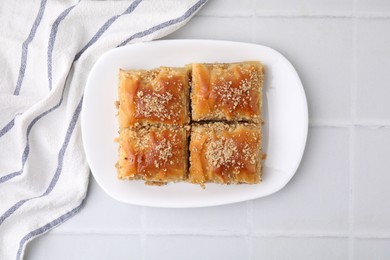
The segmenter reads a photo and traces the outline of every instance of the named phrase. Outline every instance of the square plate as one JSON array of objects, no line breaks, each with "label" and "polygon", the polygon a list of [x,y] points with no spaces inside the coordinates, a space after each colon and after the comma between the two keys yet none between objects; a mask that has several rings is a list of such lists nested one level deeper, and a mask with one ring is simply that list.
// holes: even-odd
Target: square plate
[{"label": "square plate", "polygon": [[[105,192],[115,199],[127,203],[147,206],[180,208],[212,206],[233,203],[266,196],[278,191],[286,185],[295,173],[302,158],[306,142],[308,127],[308,116],[307,103],[303,87],[297,73],[294,68],[286,58],[276,51],[268,47],[254,44],[235,42],[207,40],[164,40],[151,42],[134,44],[114,49],[103,55],[96,63],[90,73],[85,90],[81,120],[83,143],[89,165],[97,182]],[[263,152],[267,154],[263,170],[263,180],[260,184],[250,185],[229,185],[207,184],[205,190],[197,185],[185,183],[170,183],[166,186],[158,187],[145,185],[143,181],[126,181],[118,180],[115,166],[118,156],[118,144],[113,141],[118,135],[117,109],[114,104],[117,99],[118,79],[118,69],[150,69],[162,66],[176,66],[180,67],[193,62],[235,62],[247,60],[260,60],[265,66],[265,77],[263,93],[263,112],[265,123],[263,127]]]}]

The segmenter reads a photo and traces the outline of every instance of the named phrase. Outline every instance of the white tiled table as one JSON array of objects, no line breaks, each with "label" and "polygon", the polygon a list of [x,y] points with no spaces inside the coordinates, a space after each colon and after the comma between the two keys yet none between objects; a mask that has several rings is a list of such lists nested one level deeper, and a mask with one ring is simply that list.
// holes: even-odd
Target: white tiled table
[{"label": "white tiled table", "polygon": [[172,39],[191,38],[233,40],[267,45],[283,53],[296,68],[301,78],[308,98],[310,117],[310,126],[306,151],[302,163],[292,181],[281,191],[271,196],[247,202],[217,207],[194,209],[164,209],[133,206],[116,202],[105,194],[91,177],[90,188],[85,207],[78,215],[54,230],[30,243],[27,248],[26,259],[231,259],[390,259],[390,1],[331,0],[323,1],[299,0],[224,1],[211,0],[185,27],[166,38]]}]

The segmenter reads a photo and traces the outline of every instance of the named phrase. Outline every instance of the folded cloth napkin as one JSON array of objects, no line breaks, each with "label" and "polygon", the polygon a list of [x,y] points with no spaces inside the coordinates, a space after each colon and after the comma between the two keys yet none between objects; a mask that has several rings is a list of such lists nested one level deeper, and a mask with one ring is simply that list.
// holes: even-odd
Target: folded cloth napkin
[{"label": "folded cloth napkin", "polygon": [[90,70],[101,54],[113,48],[137,42],[148,41],[162,37],[180,28],[202,7],[206,0],[168,0],[100,1],[84,1],[64,0],[52,1],[42,0],[30,1],[17,0],[3,2],[0,9],[0,214],[0,260],[22,259],[27,242],[41,235],[75,215],[82,207],[88,186],[89,170],[83,150],[80,129],[80,112],[82,108],[84,87]]}]

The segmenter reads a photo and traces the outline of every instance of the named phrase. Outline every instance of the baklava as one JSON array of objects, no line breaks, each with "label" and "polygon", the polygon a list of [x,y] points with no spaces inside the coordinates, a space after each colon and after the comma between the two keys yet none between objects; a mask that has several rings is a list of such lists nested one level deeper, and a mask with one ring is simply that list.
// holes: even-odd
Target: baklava
[{"label": "baklava", "polygon": [[142,180],[151,185],[161,185],[171,182],[184,182],[198,184],[204,187],[206,183],[231,184],[253,184],[261,182],[262,174],[262,106],[263,64],[254,61],[232,63],[216,63],[212,64],[194,63],[181,68],[165,67],[148,70],[119,70],[119,99],[117,103],[119,124],[119,159],[116,166],[118,179]]},{"label": "baklava", "polygon": [[160,125],[156,126],[140,126],[132,128],[121,129],[119,139],[119,160],[117,166],[119,179],[140,180],[145,180],[146,184],[152,184],[157,185],[169,182],[174,182],[183,181],[187,175],[187,167],[188,150],[187,139],[188,135],[187,127],[181,127],[165,125]]},{"label": "baklava", "polygon": [[190,165],[188,182],[203,185],[209,182],[224,184],[235,184],[242,183],[253,184],[261,182],[261,159],[262,137],[261,129],[258,125],[245,123],[238,123],[230,124],[218,122],[213,123],[193,125],[191,130],[190,147]]},{"label": "baklava", "polygon": [[261,123],[262,119],[262,113],[261,109],[262,101],[263,71],[263,67],[260,62],[252,61],[247,62],[231,63],[221,63],[207,64],[195,63],[190,66],[192,73],[191,95],[192,113],[192,120],[197,121],[211,120],[212,121],[247,121],[255,123]]},{"label": "baklava", "polygon": [[185,68],[162,67],[152,70],[120,70],[119,75],[119,100],[118,104],[119,122],[120,128],[124,128],[139,125],[143,125],[161,123],[175,125],[185,125],[189,123],[189,71]]}]

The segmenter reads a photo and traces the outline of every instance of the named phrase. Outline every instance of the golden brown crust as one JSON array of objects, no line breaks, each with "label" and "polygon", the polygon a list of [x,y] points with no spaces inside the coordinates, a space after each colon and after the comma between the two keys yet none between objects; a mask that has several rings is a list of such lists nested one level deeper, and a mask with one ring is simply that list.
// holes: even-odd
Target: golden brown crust
[{"label": "golden brown crust", "polygon": [[123,179],[135,180],[140,179],[145,180],[147,184],[154,183],[161,183],[181,181],[186,178],[187,172],[187,160],[184,158],[188,158],[187,139],[187,131],[184,127],[166,126],[155,126],[128,128],[120,130],[119,145],[119,160],[117,165],[118,173],[118,178]]},{"label": "golden brown crust", "polygon": [[197,63],[192,64],[192,85],[191,89],[192,111],[192,117],[193,121],[210,120],[218,121],[222,120],[233,121],[248,121],[256,123],[260,123],[262,119],[261,114],[261,107],[263,79],[263,67],[260,62],[252,61],[247,62],[229,63],[201,64]]},{"label": "golden brown crust", "polygon": [[189,108],[188,95],[189,91],[188,80],[188,70],[184,68],[179,68],[159,67],[161,68],[150,70],[120,70],[119,75],[119,122],[120,128],[130,127],[139,124],[149,124],[159,123],[179,125],[184,125],[189,123]]},{"label": "golden brown crust", "polygon": [[[162,67],[150,70],[119,70],[119,100],[117,104],[119,119],[119,159],[117,165],[118,179],[144,180],[146,185],[163,185],[169,182],[186,181],[204,186],[205,183],[235,184],[244,183],[252,184],[261,182],[262,162],[262,134],[261,130],[262,116],[261,108],[262,104],[263,66],[260,62],[250,61],[235,63],[193,64],[180,68]],[[190,102],[192,110],[192,121],[190,126]],[[188,145],[189,135],[191,140]]]},{"label": "golden brown crust", "polygon": [[261,181],[261,129],[259,125],[251,124],[242,124],[210,123],[209,124],[197,125],[192,126],[190,145],[190,159],[189,182],[200,184],[211,182],[226,184],[244,183],[253,184]]}]

